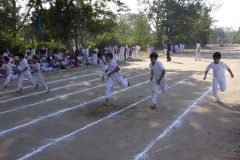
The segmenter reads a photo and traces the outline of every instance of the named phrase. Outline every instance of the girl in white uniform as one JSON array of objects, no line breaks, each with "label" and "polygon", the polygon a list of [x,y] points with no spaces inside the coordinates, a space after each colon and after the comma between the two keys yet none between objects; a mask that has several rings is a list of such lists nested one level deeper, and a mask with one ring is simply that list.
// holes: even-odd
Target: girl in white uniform
[{"label": "girl in white uniform", "polygon": [[212,89],[215,100],[216,104],[217,103],[221,100],[220,99],[218,95],[218,84],[222,92],[226,90],[227,87],[226,82],[225,75],[225,71],[224,69],[228,70],[232,78],[234,78],[234,76],[230,68],[224,62],[220,61],[221,57],[221,53],[217,52],[216,51],[213,55],[213,62],[212,62],[207,66],[203,80],[205,80],[207,76],[208,71],[212,68],[213,70],[212,88]]},{"label": "girl in white uniform", "polygon": [[19,76],[18,83],[18,88],[17,93],[22,93],[22,83],[25,77],[27,78],[30,83],[34,86],[37,86],[34,88],[37,88],[38,87],[32,78],[29,68],[29,66],[27,62],[24,58],[24,54],[19,54],[20,65],[22,70],[20,72],[18,76]]},{"label": "girl in white uniform", "polygon": [[6,76],[6,80],[4,81],[4,85],[5,85],[4,89],[7,89],[8,88],[8,84],[10,81],[10,80],[13,76],[13,67],[17,67],[13,64],[11,63],[9,63],[9,58],[8,57],[4,57],[4,61],[5,61],[2,67],[4,69]]},{"label": "girl in white uniform", "polygon": [[106,62],[105,58],[102,53],[99,52],[97,55],[98,56],[99,68],[98,75],[101,79],[102,82],[104,79],[104,78],[106,71],[107,67],[106,66]]},{"label": "girl in white uniform", "polygon": [[[42,73],[41,75],[40,64],[38,62],[38,58],[37,56],[33,56],[33,64],[31,64],[30,68],[34,71],[33,76],[33,78],[39,82],[42,86],[44,86],[47,92],[48,93],[49,93],[49,89],[45,83],[43,77]],[[36,89],[38,88],[38,84],[37,83]]]},{"label": "girl in white uniform", "polygon": [[162,93],[166,93],[168,87],[167,82],[167,80],[165,74],[166,73],[165,69],[160,61],[157,60],[158,56],[159,55],[155,52],[153,52],[150,54],[150,58],[151,62],[150,65],[149,65],[151,69],[151,73],[150,82],[153,82],[152,87],[152,105],[149,107],[154,108],[156,108],[156,102],[158,95],[158,88],[159,86],[162,92]]},{"label": "girl in white uniform", "polygon": [[117,64],[115,60],[111,59],[113,58],[113,55],[111,53],[107,53],[105,56],[108,68],[107,70],[108,72],[108,79],[106,83],[105,90],[105,94],[106,102],[102,104],[105,106],[109,106],[109,98],[111,98],[113,97],[111,91],[111,89],[116,82],[117,84],[123,88],[125,88],[131,84],[125,79],[123,79],[122,75],[119,71],[120,69]]}]

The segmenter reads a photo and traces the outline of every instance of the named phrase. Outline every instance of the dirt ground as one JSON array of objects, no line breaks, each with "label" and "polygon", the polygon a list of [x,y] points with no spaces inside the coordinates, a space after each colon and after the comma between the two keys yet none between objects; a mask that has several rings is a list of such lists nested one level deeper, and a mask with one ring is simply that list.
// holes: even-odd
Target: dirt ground
[{"label": "dirt ground", "polygon": [[[230,74],[226,71],[227,91],[219,92],[221,103],[214,103],[211,87],[212,71],[209,72],[207,79],[203,81],[204,72],[206,67],[212,60],[212,54],[217,50],[211,49],[202,49],[202,61],[194,61],[194,50],[186,50],[184,54],[172,54],[172,62],[166,62],[166,56],[161,54],[159,58],[166,69],[169,88],[167,93],[159,93],[156,109],[151,109],[151,90],[149,60],[145,55],[138,60],[118,63],[125,79],[126,77],[131,84],[130,88],[122,89],[116,84],[112,89],[114,96],[110,101],[110,107],[101,106],[104,99],[104,87],[106,80],[102,83],[97,76],[98,66],[86,66],[81,68],[43,73],[45,80],[50,88],[50,93],[46,94],[44,88],[40,85],[37,91],[25,80],[23,89],[24,93],[16,94],[17,80],[10,81],[9,90],[0,92],[0,160],[23,159],[44,160],[146,160],[240,160],[240,154],[240,52],[240,48],[228,49],[228,48],[219,49],[222,54],[222,61],[226,62],[232,70],[235,76],[231,79]],[[0,78],[1,88],[5,79]]]}]

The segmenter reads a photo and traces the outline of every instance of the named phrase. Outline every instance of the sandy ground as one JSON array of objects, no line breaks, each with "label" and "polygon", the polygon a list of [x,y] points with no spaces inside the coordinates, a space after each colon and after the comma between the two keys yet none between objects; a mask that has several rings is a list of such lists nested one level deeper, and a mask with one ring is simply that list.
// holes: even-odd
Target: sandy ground
[{"label": "sandy ground", "polygon": [[[110,99],[110,107],[101,106],[104,101],[104,89],[105,81],[101,82],[97,75],[98,66],[90,66],[62,71],[44,73],[45,80],[51,89],[50,93],[46,94],[44,88],[40,86],[36,91],[28,82],[24,81],[24,94],[16,94],[16,80],[10,82],[9,90],[0,92],[0,160],[22,159],[43,160],[129,160],[133,159],[168,160],[240,160],[240,77],[239,73],[240,63],[240,48],[234,49],[220,49],[223,61],[227,63],[233,71],[235,78],[231,78],[228,72],[226,77],[228,87],[226,91],[220,93],[221,103],[214,103],[211,87],[212,71],[208,75],[206,81],[202,81],[206,66],[211,62],[214,49],[202,50],[202,61],[194,61],[194,50],[188,50],[183,54],[172,54],[172,62],[166,62],[166,56],[161,55],[159,59],[166,69],[169,88],[167,94],[159,93],[156,109],[150,109],[151,101],[151,90],[149,60],[145,55],[141,60],[118,62],[124,76],[132,85],[123,91],[117,84],[112,88],[114,99]],[[0,83],[3,84],[4,79],[0,78]]]}]

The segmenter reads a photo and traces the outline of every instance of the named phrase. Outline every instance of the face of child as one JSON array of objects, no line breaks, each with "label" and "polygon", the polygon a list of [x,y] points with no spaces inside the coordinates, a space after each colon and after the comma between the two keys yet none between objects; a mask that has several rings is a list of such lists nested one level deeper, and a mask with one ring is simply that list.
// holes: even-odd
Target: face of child
[{"label": "face of child", "polygon": [[220,58],[214,57],[213,59],[215,64],[218,64],[220,60]]},{"label": "face of child", "polygon": [[8,61],[4,61],[5,64],[8,64],[10,62]]},{"label": "face of child", "polygon": [[34,64],[38,63],[36,62],[38,61],[34,58],[32,59]]},{"label": "face of child", "polygon": [[154,57],[150,57],[151,62],[153,65],[156,61],[158,59]]},{"label": "face of child", "polygon": [[22,61],[24,59],[21,57],[19,57],[19,61]]},{"label": "face of child", "polygon": [[105,56],[106,62],[109,62],[111,59],[112,58],[108,55]]}]

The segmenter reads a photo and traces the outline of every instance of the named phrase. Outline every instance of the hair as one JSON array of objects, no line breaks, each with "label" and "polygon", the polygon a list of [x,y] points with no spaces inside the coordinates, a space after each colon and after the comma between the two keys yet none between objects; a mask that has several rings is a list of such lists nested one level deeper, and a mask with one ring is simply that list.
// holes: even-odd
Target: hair
[{"label": "hair", "polygon": [[9,62],[9,58],[5,56],[4,58],[4,62],[5,61]]},{"label": "hair", "polygon": [[217,58],[221,59],[221,53],[220,52],[216,52],[213,54],[213,58]]},{"label": "hair", "polygon": [[150,55],[150,59],[151,58],[153,57],[157,59],[158,58],[158,54],[156,52],[152,52]]},{"label": "hair", "polygon": [[97,56],[98,58],[102,57],[103,54],[99,52],[98,52]]},{"label": "hair", "polygon": [[18,57],[23,58],[24,58],[24,54],[20,53],[18,56]]},{"label": "hair", "polygon": [[104,55],[108,55],[112,60],[113,56],[112,53],[107,53]]},{"label": "hair", "polygon": [[38,57],[34,55],[32,58],[33,59],[38,60]]},{"label": "hair", "polygon": [[199,43],[199,40],[195,41],[198,43]]}]

